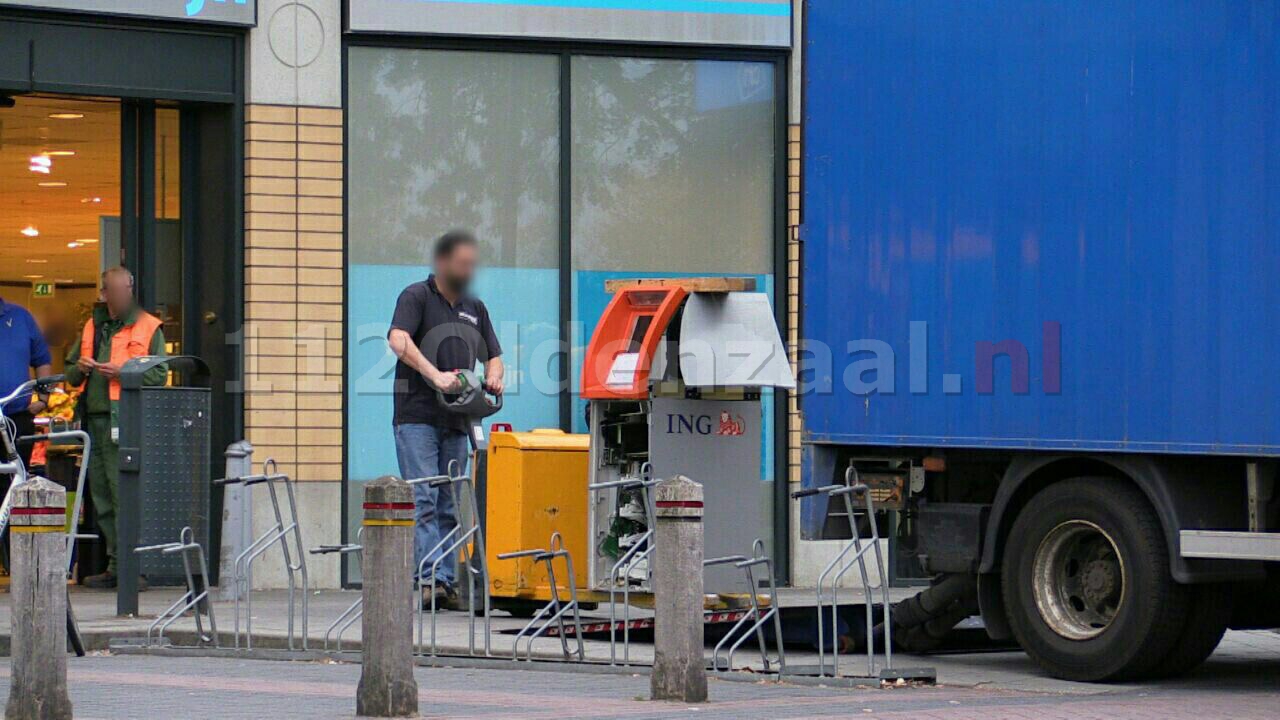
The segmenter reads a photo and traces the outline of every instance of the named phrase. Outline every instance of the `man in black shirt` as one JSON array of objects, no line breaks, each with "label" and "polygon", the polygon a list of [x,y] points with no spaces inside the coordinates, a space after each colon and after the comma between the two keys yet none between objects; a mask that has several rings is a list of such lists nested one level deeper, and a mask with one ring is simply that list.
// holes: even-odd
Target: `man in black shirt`
[{"label": "man in black shirt", "polygon": [[[495,394],[502,394],[504,369],[500,346],[484,303],[467,292],[477,266],[477,239],[467,231],[453,230],[437,239],[434,250],[434,273],[425,280],[409,285],[398,298],[388,337],[389,345],[399,359],[395,370],[393,426],[400,472],[407,479],[446,474],[451,460],[457,460],[462,471],[467,470],[469,422],[467,418],[449,411],[438,394],[461,390],[456,370],[474,369],[477,362],[483,363],[486,389]],[[432,488],[422,483],[414,486],[416,511],[415,542],[415,568],[420,566],[427,553],[456,526],[454,497],[450,486]],[[436,578],[438,592],[449,606],[455,602],[456,554],[441,561]],[[433,555],[424,572],[439,558]]]}]

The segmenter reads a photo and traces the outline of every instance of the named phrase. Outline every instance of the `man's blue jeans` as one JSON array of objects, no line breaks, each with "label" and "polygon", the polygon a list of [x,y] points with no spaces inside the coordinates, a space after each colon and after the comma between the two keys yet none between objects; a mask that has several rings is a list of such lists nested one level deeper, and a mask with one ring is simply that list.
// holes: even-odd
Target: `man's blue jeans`
[{"label": "man's blue jeans", "polygon": [[[423,424],[401,424],[393,426],[398,462],[402,478],[410,479],[446,474],[450,460],[458,460],[460,473],[466,472],[468,456],[468,436],[462,431]],[[455,500],[452,486],[429,487],[425,484],[413,485],[415,501],[415,573],[430,550],[457,525]],[[457,553],[452,553],[441,562],[437,572],[436,582],[454,584],[456,576]],[[437,551],[423,569],[424,577],[429,575],[431,564],[440,556]]]}]

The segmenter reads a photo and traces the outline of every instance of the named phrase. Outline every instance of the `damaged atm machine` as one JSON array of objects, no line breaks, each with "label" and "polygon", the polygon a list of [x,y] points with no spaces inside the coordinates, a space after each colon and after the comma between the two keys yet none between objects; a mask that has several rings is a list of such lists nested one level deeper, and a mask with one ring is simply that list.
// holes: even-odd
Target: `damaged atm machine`
[{"label": "damaged atm machine", "polygon": [[[647,538],[651,517],[650,491],[638,481],[682,474],[704,485],[706,558],[750,554],[755,540],[760,537],[772,554],[774,484],[765,481],[762,462],[764,415],[762,389],[796,387],[766,293],[756,293],[753,278],[690,278],[682,279],[610,281],[607,289],[614,293],[589,343],[582,371],[582,396],[587,399],[590,430],[590,476],[588,589],[603,592],[626,584],[632,591],[649,592],[647,558],[625,569],[626,579],[614,576],[618,559]],[[730,564],[707,568],[706,590],[712,593],[738,593],[747,591],[745,576]]]}]

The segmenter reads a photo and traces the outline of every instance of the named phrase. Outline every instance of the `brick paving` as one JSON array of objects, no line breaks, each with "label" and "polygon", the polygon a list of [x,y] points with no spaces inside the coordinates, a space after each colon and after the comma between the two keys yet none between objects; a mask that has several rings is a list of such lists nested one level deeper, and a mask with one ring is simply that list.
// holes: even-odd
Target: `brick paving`
[{"label": "brick paving", "polygon": [[[1000,720],[1025,718],[1086,720],[1090,718],[1197,718],[1275,718],[1280,712],[1280,666],[1273,664],[1223,678],[1211,668],[1187,680],[1125,688],[1096,687],[1093,693],[1057,693],[975,687],[865,688],[832,688],[711,680],[711,703],[697,707],[647,702],[648,677],[502,669],[418,668],[420,704],[424,717],[553,719],[600,718],[786,718],[885,717]],[[354,692],[361,668],[346,664],[97,654],[70,661],[69,680],[77,718],[218,718],[348,718],[354,715]],[[7,658],[0,665],[0,691],[8,696],[9,670]]]}]

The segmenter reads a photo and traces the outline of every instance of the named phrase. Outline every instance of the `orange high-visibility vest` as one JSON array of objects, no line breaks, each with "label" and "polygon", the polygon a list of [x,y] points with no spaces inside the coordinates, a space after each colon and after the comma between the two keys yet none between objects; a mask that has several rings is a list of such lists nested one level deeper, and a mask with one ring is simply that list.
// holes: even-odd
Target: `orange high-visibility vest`
[{"label": "orange high-visibility vest", "polygon": [[[128,360],[149,355],[150,346],[156,331],[163,324],[158,318],[138,308],[134,323],[124,326],[111,337],[110,363],[122,366]],[[81,344],[81,357],[88,357],[96,360],[96,354],[93,346],[96,329],[92,316],[86,323],[82,333]],[[109,380],[109,399],[116,402],[120,399],[121,388],[118,377]],[[87,383],[87,379],[81,386],[82,391]]]},{"label": "orange high-visibility vest", "polygon": [[42,440],[34,443],[29,466],[31,467],[47,465],[47,440]]}]

